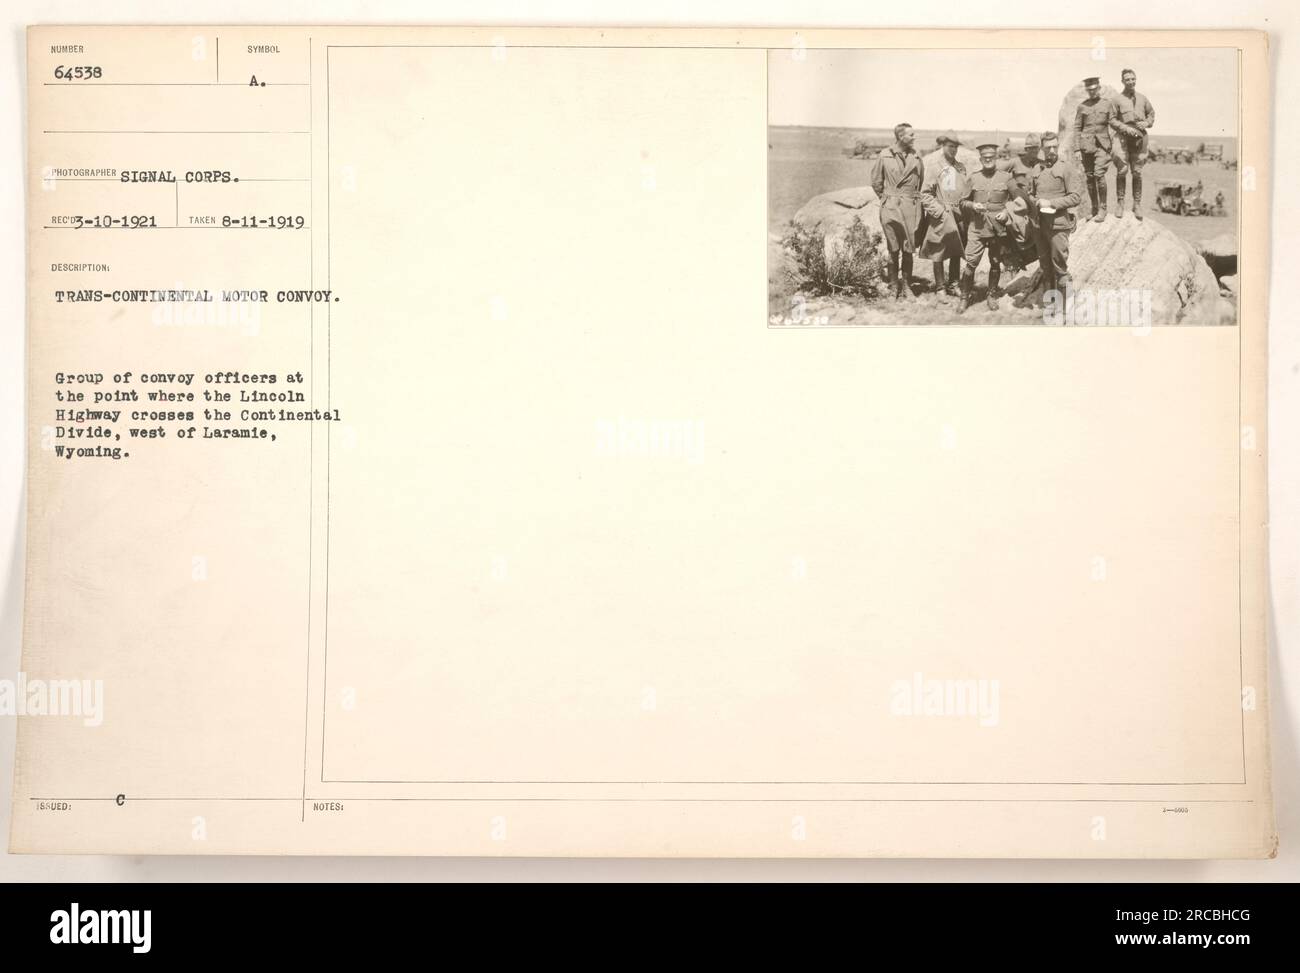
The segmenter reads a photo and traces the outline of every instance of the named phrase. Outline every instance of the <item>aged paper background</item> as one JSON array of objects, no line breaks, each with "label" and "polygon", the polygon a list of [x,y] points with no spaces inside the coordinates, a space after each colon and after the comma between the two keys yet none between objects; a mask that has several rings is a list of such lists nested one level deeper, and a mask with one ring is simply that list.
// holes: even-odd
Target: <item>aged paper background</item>
[{"label": "aged paper background", "polygon": [[[1193,780],[1212,801],[1242,792],[1240,714],[1220,692],[1237,659],[1206,649],[1233,635],[1235,537],[1213,532],[1188,561],[1187,534],[1235,519],[1235,456],[1204,444],[1236,442],[1237,416],[1222,404],[1235,391],[1238,339],[1259,411],[1261,318],[1237,328],[1189,333],[1063,332],[1028,360],[1014,332],[773,334],[760,330],[762,250],[718,261],[714,234],[742,238],[747,207],[761,229],[763,152],[734,144],[751,125],[762,136],[762,57],[744,52],[651,52],[651,61],[546,51],[534,66],[511,50],[510,69],[531,68],[578,94],[571,130],[540,132],[515,124],[486,134],[531,148],[517,156],[438,153],[438,145],[402,144],[399,150],[433,158],[463,194],[447,202],[388,179],[340,198],[336,217],[360,228],[326,258],[332,282],[366,313],[332,311],[328,395],[340,405],[379,395],[383,410],[456,414],[455,435],[478,445],[460,453],[455,483],[429,475],[455,446],[444,424],[408,459],[402,428],[371,421],[331,452],[332,596],[374,610],[330,616],[330,684],[318,673],[311,696],[341,682],[374,702],[329,725],[339,761],[311,765],[329,784],[312,796],[346,798],[346,817],[302,842],[255,810],[222,811],[232,845],[158,839],[176,813],[156,804],[83,833],[96,850],[206,851],[265,850],[680,854],[1045,854],[1044,834],[1059,854],[1099,854],[1070,804]],[[212,616],[172,658],[205,688],[162,700],[188,737],[157,745],[158,693],[140,682],[142,723],[88,731],[43,724],[23,746],[86,753],[83,760],[42,763],[45,787],[131,788],[229,786],[275,798],[302,768],[302,712],[281,705],[285,683],[303,684],[303,657],[274,653],[302,620],[275,617],[286,599],[302,599],[306,579],[278,567],[303,562],[308,537],[277,522],[276,506],[310,501],[305,487],[264,470],[215,470],[203,455],[195,468],[132,470],[159,490],[154,516],[171,537],[191,524],[183,484],[214,476],[221,518],[248,525],[260,537],[182,537],[230,563],[258,557],[202,602],[164,606],[174,617]],[[894,677],[951,665],[954,644],[979,656],[986,671],[1027,673],[1025,653],[1059,655],[1019,683],[1021,712],[1036,714],[1033,733],[1003,722],[996,745],[937,721],[899,727],[854,704]],[[442,837],[428,836],[429,807],[376,814],[347,780],[530,780],[620,780],[616,813],[511,809],[511,848],[491,844],[480,812],[436,811]],[[339,57],[338,122],[329,137],[359,173],[373,172],[399,148],[364,136],[375,121],[397,132],[423,104],[383,96],[406,77],[474,74],[450,56]],[[555,225],[556,202],[645,209],[636,152],[648,122],[634,111],[645,78],[688,108],[655,131],[656,217],[666,228],[706,218],[709,232],[674,234],[672,253],[614,225],[598,228],[600,271],[575,294],[564,252],[592,237],[590,225]],[[500,273],[455,265],[463,306],[442,306],[436,275],[403,306],[384,285],[417,273],[418,248],[366,246],[405,215],[462,226],[464,253],[496,249],[533,284],[501,295]],[[465,736],[481,707],[464,701],[485,682],[468,599],[492,556],[506,557],[510,584],[493,636],[537,649],[510,673],[552,690],[499,710],[488,735]],[[703,424],[703,455],[658,496],[639,465],[593,459],[592,419],[665,415],[665,401]],[[1260,854],[1240,805],[1206,805],[1181,836],[1121,806],[1136,845],[1108,844],[1106,854]],[[124,560],[175,598],[151,537],[78,539],[80,592],[103,622],[125,599],[84,584]],[[536,186],[510,208],[519,222],[573,238],[549,253],[473,217],[471,202],[491,186]],[[555,91],[490,81],[445,108],[444,130],[466,135],[481,97],[530,119]],[[782,792],[751,788],[804,771],[817,827],[801,847],[786,848],[791,810],[756,808]],[[555,720],[576,674],[596,700],[622,686],[633,705],[599,715],[600,737]],[[977,766],[981,803],[960,805],[967,841],[949,841],[954,811],[892,781],[955,781]],[[1088,585],[1086,562],[1100,542],[1114,562],[1142,558],[1141,595]],[[127,661],[104,627],[61,634],[74,667]],[[417,689],[418,670],[424,633],[443,625],[441,673],[462,690],[432,697]],[[688,292],[619,297],[630,264],[655,277],[699,273]],[[712,803],[667,817],[641,807],[646,786],[670,799],[704,783]],[[591,605],[539,640],[535,621],[577,584]],[[1081,456],[1100,473],[1076,510],[1041,501],[1080,493],[1065,481]],[[1064,806],[983,806],[998,782]],[[975,450],[938,454],[935,433],[958,414]],[[658,710],[649,729],[637,704],[645,687],[702,705]],[[498,504],[526,525],[442,517],[472,504]],[[797,588],[788,582],[792,553],[835,574]],[[555,172],[609,152],[579,194]],[[1246,625],[1245,678],[1262,683],[1259,627]],[[453,354],[497,369],[425,371],[419,362]],[[1116,742],[1165,732],[1170,745],[1136,756]],[[1259,621],[1263,595],[1258,561],[1241,594]],[[366,564],[382,563],[413,584],[368,585]],[[983,607],[1017,591],[1014,631]],[[1246,770],[1263,769],[1262,732],[1246,733]],[[629,75],[613,92],[582,83],[588,71]],[[799,665],[796,640],[844,647]],[[745,740],[731,738],[706,716],[721,702]],[[411,355],[386,356],[373,331],[398,335]],[[850,722],[806,718],[831,698]],[[430,730],[471,743],[452,749],[422,745]],[[264,599],[266,610],[232,615],[219,604]],[[37,613],[52,638],[75,614]],[[266,328],[256,355],[279,356],[278,333]],[[579,547],[563,525],[596,514]],[[1261,513],[1262,468],[1253,468],[1247,496]],[[165,365],[186,349],[132,349]],[[1064,551],[1080,551],[1080,565],[1043,572]],[[590,653],[614,629],[622,636],[604,657]],[[871,448],[846,464],[843,437]],[[1037,480],[1016,464],[1032,443]],[[456,325],[439,331],[418,325],[443,314]],[[403,477],[438,487],[403,495]],[[1022,540],[1010,557],[1001,539],[1011,530]],[[1143,400],[1102,395],[1117,384]],[[585,145],[595,119],[607,138]],[[489,805],[503,793],[475,784]],[[367,637],[388,655],[368,659]],[[540,722],[559,735],[529,737]],[[626,617],[655,622],[622,631]],[[707,596],[681,604],[680,588]]]}]

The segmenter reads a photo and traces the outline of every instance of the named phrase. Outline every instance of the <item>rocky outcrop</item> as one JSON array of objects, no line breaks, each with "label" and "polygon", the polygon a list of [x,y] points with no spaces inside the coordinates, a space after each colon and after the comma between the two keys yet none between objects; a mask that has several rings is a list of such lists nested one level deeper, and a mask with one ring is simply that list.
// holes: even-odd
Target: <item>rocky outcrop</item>
[{"label": "rocky outcrop", "polygon": [[798,210],[792,220],[795,225],[810,233],[819,231],[824,234],[824,246],[828,260],[855,218],[859,218],[870,232],[880,233],[880,202],[873,189],[867,186],[839,190],[814,197]]},{"label": "rocky outcrop", "polygon": [[[1232,323],[1236,315],[1231,303],[1221,296],[1219,283],[1208,264],[1193,247],[1151,217],[1139,222],[1128,214],[1123,219],[1109,218],[1102,222],[1084,221],[1070,238],[1069,268],[1076,297],[1087,290],[1098,303],[1119,294],[1140,294],[1144,303],[1149,297],[1152,325],[1196,324],[1213,325]],[[1040,283],[1036,273],[1031,289]]]}]

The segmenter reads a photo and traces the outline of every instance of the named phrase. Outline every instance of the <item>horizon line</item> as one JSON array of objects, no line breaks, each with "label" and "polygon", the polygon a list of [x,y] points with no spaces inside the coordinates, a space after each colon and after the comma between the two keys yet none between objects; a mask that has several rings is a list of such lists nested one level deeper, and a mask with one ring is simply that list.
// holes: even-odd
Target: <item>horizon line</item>
[{"label": "horizon line", "polygon": [[[893,125],[874,126],[843,124],[832,125],[820,124],[780,123],[768,122],[768,128],[843,129],[858,129],[888,131],[892,130]],[[1029,128],[1024,129],[1003,127],[995,127],[988,129],[971,129],[966,131],[1003,133],[1023,135],[1035,129]],[[1150,137],[1167,138],[1204,138],[1202,134],[1151,132]],[[949,130],[945,126],[933,129],[923,126],[912,125],[915,132],[943,132]],[[1238,135],[1234,133],[1214,136],[1215,138],[1236,139]],[[1041,128],[1040,133],[1047,130]]]}]

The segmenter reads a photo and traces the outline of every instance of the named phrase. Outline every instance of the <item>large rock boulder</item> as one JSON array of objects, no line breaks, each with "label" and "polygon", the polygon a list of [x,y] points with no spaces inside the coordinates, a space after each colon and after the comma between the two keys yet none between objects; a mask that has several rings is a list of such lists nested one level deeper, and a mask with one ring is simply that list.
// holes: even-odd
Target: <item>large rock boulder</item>
[{"label": "large rock boulder", "polygon": [[1205,260],[1186,242],[1150,216],[1141,222],[1128,215],[1121,219],[1110,218],[1102,222],[1084,221],[1070,238],[1069,268],[1076,297],[1087,290],[1098,304],[1122,294],[1140,293],[1144,304],[1149,294],[1152,325],[1196,324],[1215,325],[1232,323],[1236,315],[1231,303],[1221,296],[1219,283]]},{"label": "large rock boulder", "polygon": [[[870,186],[843,189],[815,196],[798,210],[793,218],[794,225],[810,233],[819,231],[823,233],[825,252],[828,260],[856,217],[873,233],[880,233],[880,201]],[[880,247],[884,251],[883,236]]]}]

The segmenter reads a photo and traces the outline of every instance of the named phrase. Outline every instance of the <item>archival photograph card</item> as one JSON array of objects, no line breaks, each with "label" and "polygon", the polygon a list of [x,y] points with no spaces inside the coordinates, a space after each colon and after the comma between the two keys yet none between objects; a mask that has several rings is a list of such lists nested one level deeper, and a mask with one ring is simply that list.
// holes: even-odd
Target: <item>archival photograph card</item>
[{"label": "archival photograph card", "polygon": [[1242,32],[38,26],[28,30],[27,554],[22,672],[0,700],[19,720],[10,850],[23,853],[493,856],[1259,858],[1276,854],[1267,734],[1265,411],[1270,99],[1266,35]]}]

